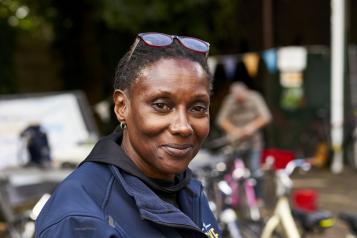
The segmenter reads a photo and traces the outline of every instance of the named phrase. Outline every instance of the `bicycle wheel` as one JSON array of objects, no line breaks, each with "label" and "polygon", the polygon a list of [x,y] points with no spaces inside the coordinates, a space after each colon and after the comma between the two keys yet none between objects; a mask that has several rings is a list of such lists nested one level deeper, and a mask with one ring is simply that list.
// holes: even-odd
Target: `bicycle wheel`
[{"label": "bicycle wheel", "polygon": [[256,196],[254,190],[254,188],[252,184],[245,184],[249,182],[250,181],[243,181],[239,186],[237,193],[238,192],[239,201],[236,207],[236,211],[240,215],[238,216],[244,220],[255,221],[259,221],[261,218],[261,211],[256,202]]},{"label": "bicycle wheel", "polygon": [[[260,229],[256,229],[258,228],[252,223],[239,221],[234,223],[236,227],[239,231],[239,236],[237,237],[246,238],[259,238],[260,236],[260,232],[259,234]],[[223,232],[223,237],[226,238],[231,238],[234,236],[231,232],[228,226],[225,226]]]},{"label": "bicycle wheel", "polygon": [[239,202],[237,206],[237,211],[239,215],[239,217],[244,219],[245,220],[250,220],[252,219],[250,211],[250,207],[247,198],[247,196],[245,188],[244,183],[245,182],[241,181],[238,188],[238,192]]},{"label": "bicycle wheel", "polygon": [[[240,230],[241,234],[243,238],[253,238],[258,237],[260,238],[265,225],[264,222],[258,221],[257,222],[253,221],[242,221],[244,222],[239,222],[238,226]],[[280,232],[276,231],[274,231],[272,235],[272,238],[284,238],[284,237]]]},{"label": "bicycle wheel", "polygon": [[246,224],[238,223],[238,227],[240,231],[242,238],[259,238],[260,236],[260,235],[252,225]]}]

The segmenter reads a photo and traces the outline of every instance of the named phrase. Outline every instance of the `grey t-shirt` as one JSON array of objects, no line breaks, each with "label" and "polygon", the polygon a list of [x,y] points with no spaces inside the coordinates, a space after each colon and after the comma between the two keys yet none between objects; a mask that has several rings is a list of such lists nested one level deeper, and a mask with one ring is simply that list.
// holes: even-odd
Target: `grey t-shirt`
[{"label": "grey t-shirt", "polygon": [[[232,94],[227,95],[222,104],[222,106],[218,115],[217,120],[218,123],[226,119],[234,125],[238,127],[244,127],[258,117],[262,116],[266,118],[270,118],[271,114],[264,100],[260,94],[254,91],[250,90],[246,98],[243,102],[238,102]],[[257,130],[252,136],[243,140],[237,140],[232,144],[233,148],[241,150],[246,149],[263,149],[263,141],[261,131]]]}]

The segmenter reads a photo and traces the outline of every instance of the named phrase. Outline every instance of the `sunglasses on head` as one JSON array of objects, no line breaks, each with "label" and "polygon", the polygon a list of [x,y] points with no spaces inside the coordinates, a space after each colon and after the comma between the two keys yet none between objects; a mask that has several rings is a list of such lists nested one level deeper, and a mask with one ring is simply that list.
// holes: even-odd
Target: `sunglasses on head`
[{"label": "sunglasses on head", "polygon": [[175,38],[176,39],[177,39],[180,44],[184,47],[192,51],[200,54],[204,54],[206,56],[208,55],[209,49],[210,44],[209,43],[199,39],[198,38],[183,36],[170,35],[162,33],[152,32],[148,32],[150,33],[139,33],[130,53],[129,58],[130,59],[138,44],[141,39],[146,45],[147,45],[151,47],[158,47],[156,48],[166,47],[172,44]]}]

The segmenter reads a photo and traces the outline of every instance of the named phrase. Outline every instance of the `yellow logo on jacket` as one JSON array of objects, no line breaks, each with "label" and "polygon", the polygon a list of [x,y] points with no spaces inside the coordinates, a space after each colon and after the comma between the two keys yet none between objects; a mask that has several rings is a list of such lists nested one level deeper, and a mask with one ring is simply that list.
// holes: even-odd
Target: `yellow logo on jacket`
[{"label": "yellow logo on jacket", "polygon": [[203,226],[202,231],[208,236],[206,237],[213,238],[219,238],[219,234],[215,231],[214,227],[211,227],[211,224],[205,225],[207,224],[203,223]]}]

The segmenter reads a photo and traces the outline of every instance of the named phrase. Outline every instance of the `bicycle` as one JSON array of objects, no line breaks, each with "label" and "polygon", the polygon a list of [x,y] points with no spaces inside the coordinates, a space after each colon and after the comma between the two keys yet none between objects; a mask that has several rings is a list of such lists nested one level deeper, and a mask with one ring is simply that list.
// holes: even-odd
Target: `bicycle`
[{"label": "bicycle", "polygon": [[[230,235],[230,237],[259,238],[271,238],[275,237],[279,238],[283,237],[292,238],[299,238],[304,237],[309,233],[314,231],[317,229],[325,229],[332,226],[332,214],[329,212],[315,212],[309,213],[305,212],[292,209],[289,202],[289,196],[293,183],[290,177],[295,169],[299,168],[305,171],[310,170],[311,165],[303,159],[291,160],[284,169],[280,169],[276,171],[277,194],[278,198],[274,210],[273,215],[268,218],[266,222],[262,221],[257,222],[238,219],[237,214],[231,204],[228,204],[224,210],[216,210],[219,220],[225,224]],[[226,196],[232,196],[232,189],[226,182],[221,180],[219,183],[219,191],[223,191]]]},{"label": "bicycle", "polygon": [[238,157],[233,160],[233,164],[231,172],[227,173],[224,177],[225,181],[229,184],[232,190],[231,197],[231,204],[238,212],[243,218],[253,221],[261,221],[261,214],[260,209],[258,205],[254,187],[256,183],[256,178],[252,177],[250,172],[248,168],[247,169],[243,161],[243,160]]},{"label": "bicycle", "polygon": [[[305,237],[308,233],[318,229],[325,229],[331,227],[333,224],[331,212],[316,212],[308,213],[301,210],[293,210],[290,205],[289,200],[289,195],[292,189],[293,183],[290,177],[295,169],[299,168],[307,172],[311,167],[310,163],[303,159],[296,159],[289,162],[284,169],[277,170],[276,175],[277,193],[278,199],[274,209],[273,215],[267,220],[262,230],[261,238],[271,238],[274,231],[278,230],[279,226],[287,238],[298,238]],[[297,219],[298,224],[295,221]],[[298,225],[300,224],[300,230]]]},{"label": "bicycle", "polygon": [[259,221],[261,217],[260,207],[257,200],[256,187],[259,185],[261,177],[256,177],[244,163],[249,163],[250,149],[237,151],[231,146],[232,140],[237,144],[242,142],[239,137],[233,138],[228,135],[211,140],[205,145],[212,150],[216,150],[222,156],[226,158],[226,162],[227,170],[223,178],[228,182],[232,189],[231,202],[234,209],[238,211],[240,218],[244,218],[246,220]]},{"label": "bicycle", "polygon": [[[260,214],[257,209],[253,185],[249,174],[240,159],[234,159],[231,161],[226,155],[213,156],[208,154],[204,155],[210,157],[205,160],[201,157],[201,161],[191,164],[190,166],[194,173],[203,183],[209,202],[211,209],[215,215],[221,227],[224,236],[235,238],[255,237],[257,234],[253,226],[246,226],[247,219],[238,219],[238,205],[244,201],[247,201],[249,220],[260,220]],[[233,167],[230,169],[231,162],[233,162]]]},{"label": "bicycle", "polygon": [[3,225],[4,238],[30,238],[34,237],[35,221],[45,203],[50,196],[49,193],[51,193],[58,184],[69,174],[71,170],[42,170],[38,168],[19,168],[15,169],[10,169],[5,171],[1,171],[0,182],[0,221]]},{"label": "bicycle", "polygon": [[8,200],[6,196],[5,197],[6,190],[9,186],[9,182],[7,178],[1,177],[0,180],[0,219],[6,222],[5,231],[5,236],[11,238],[30,238],[34,236],[34,220],[30,219],[29,212],[25,212],[20,214],[16,214],[11,207],[11,205]]},{"label": "bicycle", "polygon": [[[270,156],[263,167],[271,171],[271,167],[278,168],[274,171],[275,178],[277,201],[275,205],[273,215],[268,218],[266,222],[262,219],[257,221],[253,219],[242,219],[242,217],[237,218],[237,210],[234,203],[234,198],[238,190],[234,187],[239,185],[239,181],[243,181],[242,176],[239,180],[235,180],[230,184],[221,178],[219,182],[220,186],[219,189],[213,190],[213,194],[220,192],[217,194],[223,193],[231,203],[233,197],[233,203],[224,205],[230,209],[225,209],[215,206],[215,211],[219,220],[226,224],[229,230],[236,230],[249,231],[249,235],[242,236],[248,238],[261,237],[261,238],[284,237],[280,234],[284,234],[289,238],[296,238],[305,237],[307,234],[316,230],[322,230],[332,226],[332,214],[329,212],[317,212],[309,213],[290,208],[289,197],[293,184],[290,176],[296,168],[300,168],[306,171],[310,169],[311,165],[306,160],[289,158],[290,162],[287,163],[282,167],[278,164],[282,161],[275,161],[274,156]],[[224,146],[230,141],[230,137],[226,137],[215,139],[209,145],[216,148],[221,148],[221,153],[226,154],[230,154],[229,146]],[[235,170],[229,175],[238,178],[237,174],[244,174],[238,170]],[[248,210],[253,210],[248,201],[246,204]],[[214,204],[222,204],[213,197]],[[210,158],[212,165],[215,165],[214,158]],[[235,163],[235,169],[238,169],[237,163]],[[249,190],[247,190],[245,195],[249,194]],[[232,228],[236,225],[236,229]]]}]

